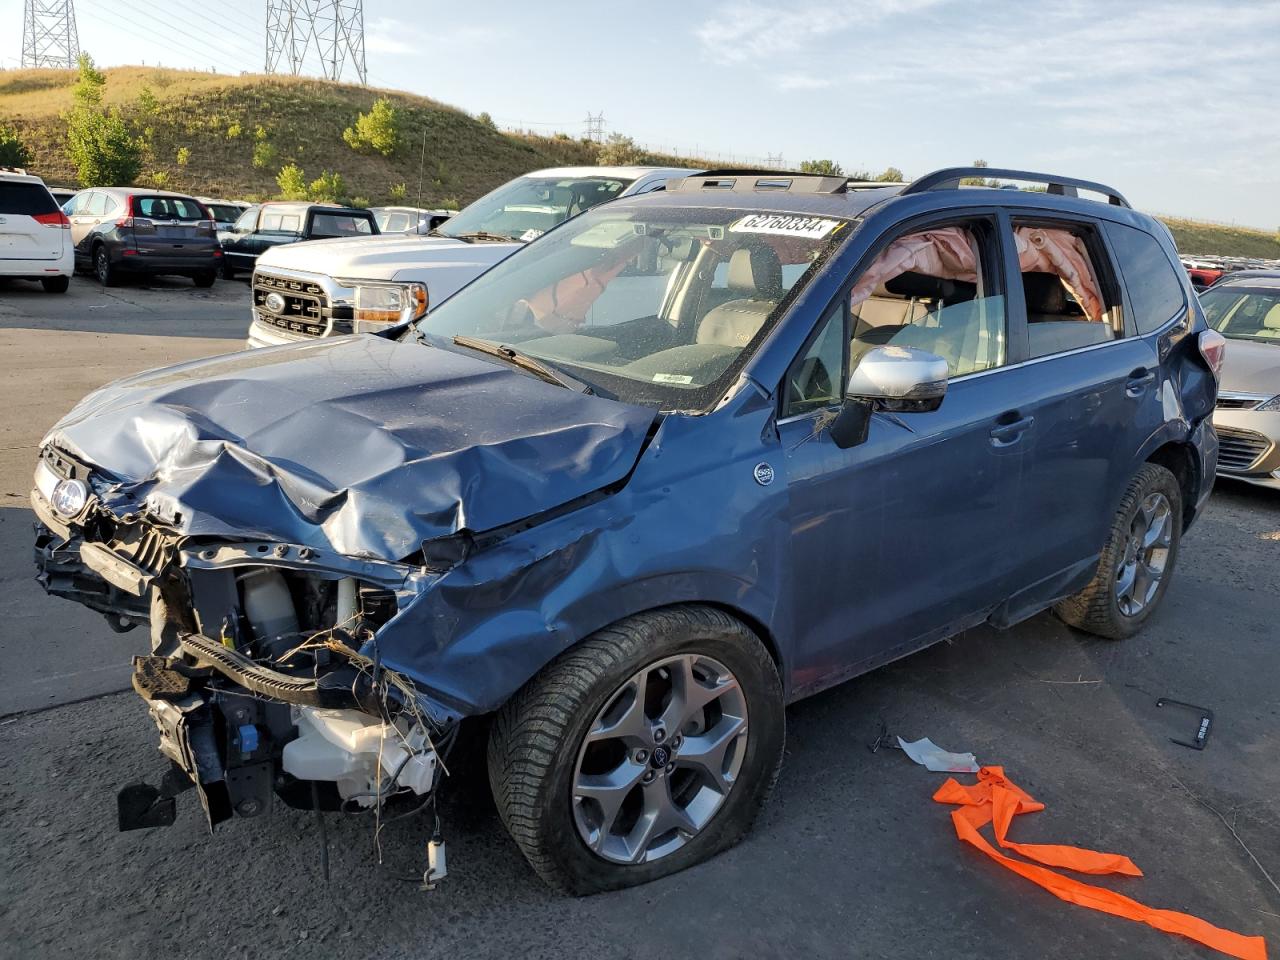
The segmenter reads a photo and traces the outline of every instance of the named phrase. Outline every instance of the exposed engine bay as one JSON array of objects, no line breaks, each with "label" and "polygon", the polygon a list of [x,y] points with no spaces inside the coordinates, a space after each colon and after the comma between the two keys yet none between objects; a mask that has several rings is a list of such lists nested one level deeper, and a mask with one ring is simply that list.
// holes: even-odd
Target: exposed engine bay
[{"label": "exposed engine bay", "polygon": [[150,653],[134,657],[132,686],[145,701],[159,734],[159,749],[171,763],[157,785],[133,784],[120,791],[118,825],[124,830],[173,824],[178,793],[194,788],[211,828],[233,817],[258,817],[270,810],[273,794],[294,808],[355,812],[432,802],[445,770],[444,759],[457,733],[457,718],[437,715],[406,676],[380,663],[375,634],[417,593],[428,574],[407,564],[356,560],[304,546],[252,541],[205,541],[182,536],[145,511],[117,516],[88,487],[89,467],[53,447],[45,447],[31,500],[37,515],[36,561],[45,590],[100,611],[116,631],[150,624]]}]

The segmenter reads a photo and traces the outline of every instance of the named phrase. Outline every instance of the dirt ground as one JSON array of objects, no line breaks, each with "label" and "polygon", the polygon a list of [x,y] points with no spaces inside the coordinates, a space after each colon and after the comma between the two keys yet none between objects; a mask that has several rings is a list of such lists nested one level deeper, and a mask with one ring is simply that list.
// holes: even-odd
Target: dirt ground
[{"label": "dirt ground", "polygon": [[[423,816],[384,828],[378,865],[373,823],[358,817],[327,817],[333,882],[322,884],[315,817],[278,806],[268,818],[227,823],[210,838],[191,794],[182,795],[174,828],[120,834],[115,829],[114,792],[129,781],[153,780],[164,767],[143,705],[131,691],[33,711],[70,698],[58,674],[100,670],[77,681],[81,696],[120,688],[119,676],[101,668],[123,663],[145,636],[112,637],[99,619],[31,588],[25,493],[36,438],[90,383],[166,360],[229,349],[246,324],[234,285],[208,301],[184,300],[176,282],[164,318],[105,320],[85,343],[83,320],[32,316],[45,305],[0,292],[0,341],[7,422],[0,423],[1,571],[0,693],[18,712],[0,721],[0,957],[234,958],[359,956],[364,958],[885,957],[1208,958],[1213,951],[1149,928],[1063,903],[957,842],[946,808],[929,799],[943,778],[912,765],[899,751],[866,749],[877,724],[994,762],[1048,808],[1016,820],[1013,840],[1070,843],[1128,854],[1147,876],[1096,880],[1152,906],[1188,911],[1220,926],[1280,943],[1280,895],[1248,853],[1280,880],[1280,495],[1223,484],[1187,539],[1166,602],[1141,635],[1120,644],[1095,640],[1044,614],[1006,633],[978,629],[790,708],[786,762],[774,801],[744,844],[693,870],[641,888],[579,900],[557,897],[541,885],[503,832],[476,765],[462,758],[440,806],[452,875],[435,893],[418,890],[429,824]],[[1204,704],[1217,714],[1207,750],[1194,752],[1168,740],[1193,734],[1196,716],[1154,706],[1159,695]]]}]

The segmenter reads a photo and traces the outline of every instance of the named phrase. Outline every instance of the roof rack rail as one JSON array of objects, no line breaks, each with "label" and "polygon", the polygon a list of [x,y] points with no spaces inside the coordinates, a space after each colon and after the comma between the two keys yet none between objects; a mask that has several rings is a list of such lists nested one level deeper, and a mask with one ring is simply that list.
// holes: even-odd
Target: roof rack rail
[{"label": "roof rack rail", "polygon": [[667,179],[666,192],[691,192],[707,190],[722,190],[738,192],[784,192],[818,194],[837,194],[846,192],[847,178],[785,171],[753,169],[725,169],[709,171],[681,178]]},{"label": "roof rack rail", "polygon": [[1048,194],[1078,197],[1078,189],[1083,189],[1107,196],[1109,204],[1131,209],[1130,203],[1117,190],[1101,183],[1079,179],[1012,169],[981,167],[954,167],[937,170],[918,178],[903,189],[900,195],[916,194],[935,190],[958,189],[965,178],[1001,178],[1046,184]]}]

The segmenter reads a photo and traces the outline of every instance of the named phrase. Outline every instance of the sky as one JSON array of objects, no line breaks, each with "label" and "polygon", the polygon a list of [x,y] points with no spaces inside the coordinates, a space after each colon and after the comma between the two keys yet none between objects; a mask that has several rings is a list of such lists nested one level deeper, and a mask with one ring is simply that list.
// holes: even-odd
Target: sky
[{"label": "sky", "polygon": [[[909,177],[982,158],[992,165],[1057,173],[1108,182],[1148,211],[1280,230],[1280,0],[1021,0],[836,0],[771,4],[742,0],[616,4],[562,0],[483,0],[468,4],[420,0],[363,0],[370,84],[416,92],[475,113],[488,111],[500,125],[583,135],[587,113],[604,114],[605,127],[652,146],[742,161],[780,156],[790,168],[805,159],[831,158],[849,170],[899,168]],[[263,69],[266,0],[75,0],[81,45],[102,65],[143,62],[237,73]],[[21,51],[22,0],[0,0],[0,67],[17,67]]]}]

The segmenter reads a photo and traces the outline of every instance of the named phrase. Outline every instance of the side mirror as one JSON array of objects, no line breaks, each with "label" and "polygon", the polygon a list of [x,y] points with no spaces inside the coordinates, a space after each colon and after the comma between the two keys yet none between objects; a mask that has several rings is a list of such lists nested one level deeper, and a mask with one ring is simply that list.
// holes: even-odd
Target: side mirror
[{"label": "side mirror", "polygon": [[877,410],[896,412],[925,412],[936,410],[942,402],[947,388],[948,367],[944,358],[919,349],[892,345],[874,347],[863,356],[849,378],[844,406],[830,428],[831,439],[843,449],[865,442],[872,411]]}]

